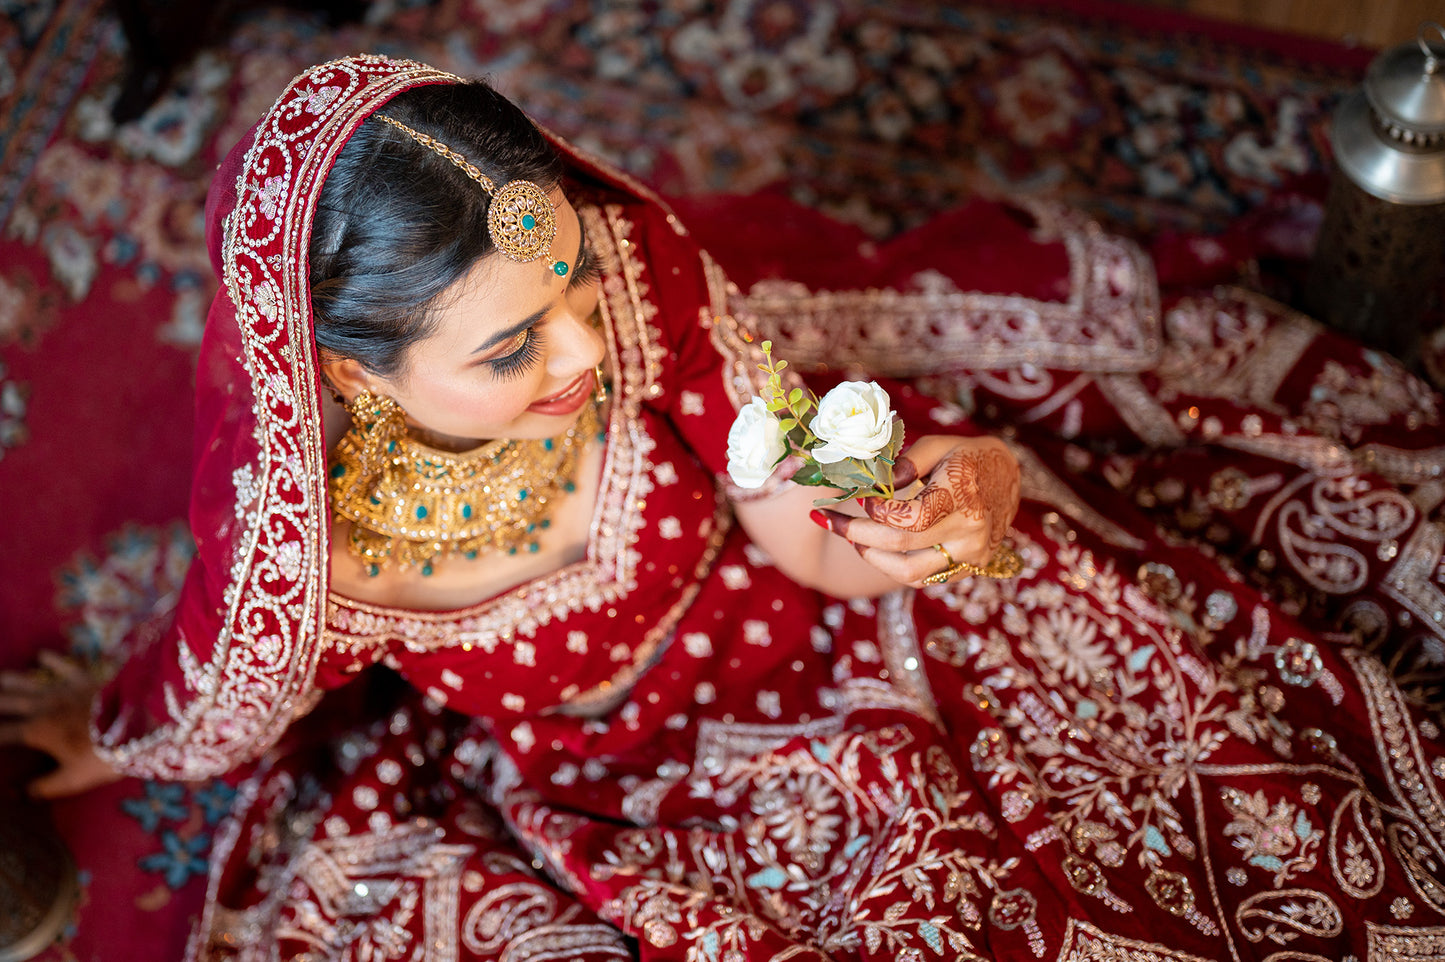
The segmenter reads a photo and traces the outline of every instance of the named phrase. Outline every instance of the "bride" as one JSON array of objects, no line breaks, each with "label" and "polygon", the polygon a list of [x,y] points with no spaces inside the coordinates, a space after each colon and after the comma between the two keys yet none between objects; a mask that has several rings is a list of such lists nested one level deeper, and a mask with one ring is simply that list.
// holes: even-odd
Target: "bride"
[{"label": "bride", "polygon": [[[633,182],[544,134],[491,88],[412,63],[364,55],[315,67],[296,78],[221,168],[208,203],[208,237],[221,282],[201,351],[192,524],[199,552],[175,612],[133,638],[129,660],[95,697],[62,665],[52,685],[4,675],[5,737],[45,748],[61,763],[41,791],[76,792],[122,772],[191,779],[254,765],[215,853],[206,912],[190,948],[194,958],[521,959],[1410,959],[1445,952],[1445,771],[1435,694],[1443,598],[1437,400],[1397,367],[1250,293],[1161,293],[1141,252],[1065,211],[976,203],[880,250],[863,251],[814,215],[763,201],[705,205],[682,217]],[[900,493],[818,508],[793,459],[737,479],[728,474],[729,430],[768,384],[762,340],[787,367],[783,389],[870,377],[907,432],[894,472]]]}]

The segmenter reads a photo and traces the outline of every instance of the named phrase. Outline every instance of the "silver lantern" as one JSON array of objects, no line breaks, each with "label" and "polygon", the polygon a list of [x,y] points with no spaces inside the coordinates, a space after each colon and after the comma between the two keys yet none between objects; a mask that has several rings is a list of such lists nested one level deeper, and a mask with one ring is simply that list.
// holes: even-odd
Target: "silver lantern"
[{"label": "silver lantern", "polygon": [[1445,275],[1445,27],[1429,21],[1421,26],[1415,42],[1392,47],[1372,60],[1363,87],[1345,98],[1335,114],[1330,136],[1336,165],[1305,298],[1308,309],[1325,321],[1412,362],[1417,360],[1423,321]]}]

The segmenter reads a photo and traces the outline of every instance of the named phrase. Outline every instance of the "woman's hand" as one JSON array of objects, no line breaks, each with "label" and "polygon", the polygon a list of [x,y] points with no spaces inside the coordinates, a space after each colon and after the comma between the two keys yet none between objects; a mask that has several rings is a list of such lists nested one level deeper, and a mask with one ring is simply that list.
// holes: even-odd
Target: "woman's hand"
[{"label": "woman's hand", "polygon": [[924,487],[908,499],[861,498],[867,518],[852,517],[836,511],[821,511],[829,529],[850,541],[863,559],[899,583],[920,587],[926,578],[948,568],[952,560],[982,567],[993,557],[1018,509],[1020,477],[1017,459],[999,439],[988,437],[956,437],[932,435],[923,437],[900,456],[895,467],[895,485],[899,490],[917,478],[924,478]]},{"label": "woman's hand", "polygon": [[120,779],[120,774],[96,754],[89,732],[91,705],[99,685],[81,664],[50,651],[39,653],[42,672],[0,672],[0,715],[11,716],[13,720],[0,721],[0,744],[20,744],[45,752],[58,762],[55,770],[29,784],[30,794],[41,799],[75,794]]}]

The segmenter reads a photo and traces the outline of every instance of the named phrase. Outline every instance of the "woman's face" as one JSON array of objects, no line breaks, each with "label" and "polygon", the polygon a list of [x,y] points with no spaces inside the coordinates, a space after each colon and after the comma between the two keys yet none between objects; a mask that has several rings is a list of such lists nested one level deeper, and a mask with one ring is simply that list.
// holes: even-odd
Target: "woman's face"
[{"label": "woman's face", "polygon": [[410,347],[400,374],[390,379],[364,373],[373,392],[389,394],[402,408],[424,442],[461,451],[491,439],[545,438],[561,434],[572,424],[597,387],[593,369],[603,360],[606,345],[591,321],[599,296],[597,267],[578,216],[558,188],[550,196],[556,206],[557,232],[550,255],[566,261],[571,268],[565,278],[554,274],[549,258],[519,264],[497,253],[484,258],[440,299],[432,334]]}]

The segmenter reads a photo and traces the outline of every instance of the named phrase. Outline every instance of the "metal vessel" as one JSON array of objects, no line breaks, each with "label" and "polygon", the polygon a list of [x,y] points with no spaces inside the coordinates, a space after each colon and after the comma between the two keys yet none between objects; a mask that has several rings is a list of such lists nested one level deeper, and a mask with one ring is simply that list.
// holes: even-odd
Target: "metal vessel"
[{"label": "metal vessel", "polygon": [[74,865],[63,843],[33,810],[6,802],[0,804],[0,962],[21,962],[38,954],[55,942],[70,922],[78,899],[79,889]]},{"label": "metal vessel", "polygon": [[1362,88],[1347,96],[1335,113],[1330,136],[1336,167],[1304,299],[1308,308],[1323,320],[1410,362],[1416,359],[1425,319],[1437,304],[1445,269],[1445,27],[1431,21],[1422,25],[1415,40],[1384,51],[1372,61]]}]

